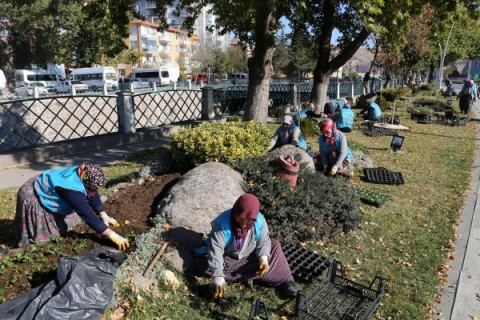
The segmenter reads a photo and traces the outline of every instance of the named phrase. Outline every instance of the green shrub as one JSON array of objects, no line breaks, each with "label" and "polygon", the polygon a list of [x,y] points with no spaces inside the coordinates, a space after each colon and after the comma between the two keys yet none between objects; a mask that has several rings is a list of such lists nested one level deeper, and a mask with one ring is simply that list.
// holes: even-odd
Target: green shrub
[{"label": "green shrub", "polygon": [[240,122],[242,121],[242,117],[241,119],[238,115],[232,115],[227,118],[227,122]]},{"label": "green shrub", "polygon": [[387,101],[393,102],[395,100],[403,96],[409,96],[411,91],[411,89],[407,87],[403,87],[405,88],[386,88],[381,91],[382,95],[383,98]]},{"label": "green shrub", "polygon": [[216,161],[228,164],[235,160],[250,157],[262,155],[267,151],[272,131],[263,124],[251,121],[252,122],[226,122],[204,123],[194,128],[184,130],[174,135],[170,144],[174,159],[180,169],[188,169],[205,162]]},{"label": "green shrub", "polygon": [[256,194],[262,205],[261,210],[268,222],[270,230],[273,236],[281,240],[296,243],[300,241],[313,241],[324,238],[329,238],[341,233],[352,231],[363,220],[359,208],[360,200],[353,188],[349,186],[344,178],[337,178],[327,177],[320,173],[307,170],[302,165],[296,187],[292,187],[275,173],[275,159],[264,158],[249,158],[234,162],[234,167],[244,175],[244,191]]},{"label": "green shrub", "polygon": [[273,116],[279,121],[286,115],[285,108],[281,107],[276,107],[273,112]]},{"label": "green shrub", "polygon": [[431,82],[430,83],[422,84],[420,87],[420,91],[431,91],[436,92],[436,90],[437,88],[435,83]]},{"label": "green shrub", "polygon": [[318,137],[320,133],[319,126],[311,119],[307,118],[303,118],[301,119],[300,120],[300,128],[302,132],[305,137],[305,139],[308,139],[314,137]]}]

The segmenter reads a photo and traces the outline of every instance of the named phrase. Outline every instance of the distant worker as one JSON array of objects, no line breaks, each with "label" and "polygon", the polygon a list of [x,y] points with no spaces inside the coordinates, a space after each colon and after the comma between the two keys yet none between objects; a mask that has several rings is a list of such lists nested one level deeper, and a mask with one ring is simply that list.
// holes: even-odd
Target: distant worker
[{"label": "distant worker", "polygon": [[353,101],[352,97],[347,97],[349,98],[345,99],[343,107],[337,113],[334,117],[333,119],[338,129],[339,130],[343,132],[351,132],[353,127],[355,116],[354,112],[351,109],[351,105]]},{"label": "distant worker", "polygon": [[382,114],[380,106],[374,101],[370,101],[367,105],[360,113],[360,114],[364,113],[364,120],[375,121],[379,120]]},{"label": "distant worker", "polygon": [[98,233],[107,237],[115,243],[120,249],[124,250],[129,247],[129,241],[110,229],[108,225],[119,226],[118,222],[106,213],[97,190],[107,182],[100,167],[92,164],[83,163],[79,165],[53,170],[47,170],[25,182],[18,192],[16,213],[14,221],[16,240],[19,248],[29,243],[41,243],[50,241],[52,238],[59,237],[78,224],[83,220],[91,228]]},{"label": "distant worker", "polygon": [[270,143],[269,150],[275,149],[287,144],[291,144],[296,146],[306,151],[307,151],[307,144],[299,126],[295,124],[292,117],[288,115],[283,117],[282,125],[276,130],[274,134],[271,138]]}]

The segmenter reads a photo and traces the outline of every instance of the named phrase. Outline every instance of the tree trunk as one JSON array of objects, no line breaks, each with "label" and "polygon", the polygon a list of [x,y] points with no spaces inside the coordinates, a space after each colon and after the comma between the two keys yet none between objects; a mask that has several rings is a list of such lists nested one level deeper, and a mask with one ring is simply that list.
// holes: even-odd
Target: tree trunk
[{"label": "tree trunk", "polygon": [[323,23],[322,30],[319,37],[316,40],[318,47],[318,52],[317,63],[314,72],[314,81],[311,94],[311,99],[315,106],[315,113],[319,113],[323,112],[324,106],[328,99],[327,94],[330,75],[337,70],[347,62],[356,52],[359,48],[366,40],[370,33],[364,26],[360,31],[351,43],[350,43],[335,57],[331,60],[331,40],[334,27],[335,5],[334,1],[325,1],[322,9],[323,13]]},{"label": "tree trunk", "polygon": [[278,0],[270,1],[258,1],[255,34],[255,47],[253,56],[248,59],[249,79],[245,113],[244,118],[245,121],[252,120],[265,123],[268,116],[269,94],[270,77],[274,74],[272,60],[275,49],[274,36],[274,29],[277,17],[277,4]]}]

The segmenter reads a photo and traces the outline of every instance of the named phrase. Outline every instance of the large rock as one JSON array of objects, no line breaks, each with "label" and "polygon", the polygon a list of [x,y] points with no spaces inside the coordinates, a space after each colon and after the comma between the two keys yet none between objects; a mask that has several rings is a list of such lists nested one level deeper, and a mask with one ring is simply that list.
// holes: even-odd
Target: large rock
[{"label": "large rock", "polygon": [[267,156],[269,159],[273,159],[277,158],[277,159],[281,156],[292,155],[295,159],[297,154],[300,156],[300,163],[304,163],[308,169],[315,170],[315,167],[313,158],[306,152],[302,149],[290,144],[281,147],[273,150],[268,153]]},{"label": "large rock", "polygon": [[348,171],[351,172],[359,171],[363,171],[364,168],[370,168],[374,167],[374,163],[371,157],[367,156],[363,152],[359,151],[352,151],[353,157],[351,162],[348,167]]},{"label": "large rock", "polygon": [[171,227],[182,227],[188,230],[193,230],[200,233],[208,234],[211,229],[211,221],[225,210],[231,208],[238,197],[244,193],[241,186],[243,180],[240,174],[224,164],[215,162],[210,162],[198,166],[185,174],[180,181],[176,183],[161,202],[157,208],[157,215],[154,219],[155,223],[159,222],[166,218]]}]

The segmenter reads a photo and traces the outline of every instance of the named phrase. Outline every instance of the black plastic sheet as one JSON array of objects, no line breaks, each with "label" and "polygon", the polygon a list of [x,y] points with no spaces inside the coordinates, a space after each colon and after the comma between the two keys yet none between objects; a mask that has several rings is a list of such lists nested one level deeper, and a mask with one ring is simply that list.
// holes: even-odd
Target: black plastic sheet
[{"label": "black plastic sheet", "polygon": [[121,251],[106,247],[102,247],[91,251],[82,257],[74,257],[62,258],[57,269],[57,275],[55,279],[31,290],[31,291],[0,304],[0,319],[5,320],[21,319],[28,320],[36,319],[63,320],[100,319],[109,305],[113,295],[113,280],[117,269],[126,259],[126,255]]}]

